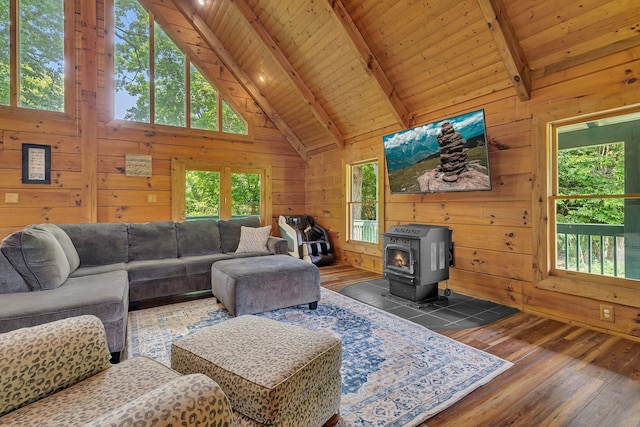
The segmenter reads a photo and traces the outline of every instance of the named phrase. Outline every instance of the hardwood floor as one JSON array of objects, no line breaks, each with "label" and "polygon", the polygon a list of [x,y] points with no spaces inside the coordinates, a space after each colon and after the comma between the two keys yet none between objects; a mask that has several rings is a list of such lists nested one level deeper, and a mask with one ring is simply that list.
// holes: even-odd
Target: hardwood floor
[{"label": "hardwood floor", "polygon": [[[640,426],[640,343],[524,313],[519,313],[487,326],[459,331],[440,331],[444,335],[515,363],[512,368],[488,384],[478,389],[451,407],[430,419],[420,426],[528,426]],[[322,286],[335,291],[355,282],[381,277],[380,275],[344,265],[320,267]]]}]

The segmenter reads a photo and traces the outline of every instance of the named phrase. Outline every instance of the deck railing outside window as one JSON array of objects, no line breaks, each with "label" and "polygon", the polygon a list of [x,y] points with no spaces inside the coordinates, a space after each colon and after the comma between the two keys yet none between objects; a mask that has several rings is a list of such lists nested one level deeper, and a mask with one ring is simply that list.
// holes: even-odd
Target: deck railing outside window
[{"label": "deck railing outside window", "polygon": [[351,236],[352,240],[360,241],[370,243],[378,243],[378,222],[375,220],[354,220],[352,224],[352,231]]},{"label": "deck railing outside window", "polygon": [[625,277],[625,261],[624,225],[575,224],[558,223],[556,237],[556,266],[561,269],[619,277]]},{"label": "deck railing outside window", "polygon": [[[216,220],[216,221],[220,220],[219,216],[187,216],[185,221],[203,220],[207,219],[208,220]],[[257,215],[232,215],[232,219],[239,219],[251,217],[256,216],[254,217],[261,218]]]}]

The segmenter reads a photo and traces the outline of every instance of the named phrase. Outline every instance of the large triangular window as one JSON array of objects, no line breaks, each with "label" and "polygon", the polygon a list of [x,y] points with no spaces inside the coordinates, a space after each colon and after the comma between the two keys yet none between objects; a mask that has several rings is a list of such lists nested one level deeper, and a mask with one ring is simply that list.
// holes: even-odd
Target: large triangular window
[{"label": "large triangular window", "polygon": [[238,134],[248,134],[247,122],[224,100],[220,97],[217,89],[213,86],[185,53],[175,44],[150,13],[136,0],[114,0],[114,118],[142,122]]}]

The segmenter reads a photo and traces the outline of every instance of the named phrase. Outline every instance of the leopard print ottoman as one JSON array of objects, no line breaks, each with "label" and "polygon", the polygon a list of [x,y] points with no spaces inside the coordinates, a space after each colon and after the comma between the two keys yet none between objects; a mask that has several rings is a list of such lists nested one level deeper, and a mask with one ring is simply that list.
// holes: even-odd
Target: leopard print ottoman
[{"label": "leopard print ottoman", "polygon": [[239,414],[236,419],[240,425],[252,425],[247,420],[253,420],[264,425],[293,426],[320,426],[339,412],[341,385],[342,344],[340,339],[331,335],[252,315],[244,315],[203,329],[173,343],[171,355],[171,367],[182,374],[204,373],[218,383],[228,397],[235,412]]}]

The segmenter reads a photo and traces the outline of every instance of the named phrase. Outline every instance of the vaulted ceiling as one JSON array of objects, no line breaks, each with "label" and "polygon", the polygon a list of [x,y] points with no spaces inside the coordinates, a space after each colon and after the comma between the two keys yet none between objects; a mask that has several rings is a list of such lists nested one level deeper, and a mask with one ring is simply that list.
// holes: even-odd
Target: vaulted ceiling
[{"label": "vaulted ceiling", "polygon": [[548,75],[640,45],[640,5],[634,0],[352,0],[141,0],[162,22],[175,27],[172,32],[195,50],[210,48],[303,158],[316,151],[343,146],[345,139],[390,126],[411,127],[417,115],[499,91],[512,90],[522,103],[530,99],[538,81]]}]

